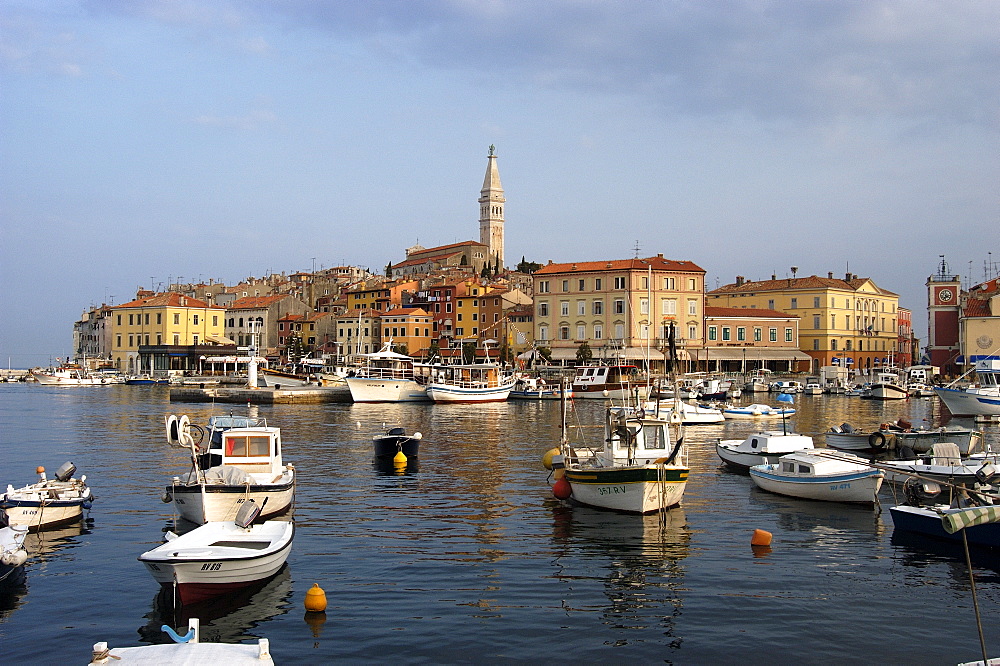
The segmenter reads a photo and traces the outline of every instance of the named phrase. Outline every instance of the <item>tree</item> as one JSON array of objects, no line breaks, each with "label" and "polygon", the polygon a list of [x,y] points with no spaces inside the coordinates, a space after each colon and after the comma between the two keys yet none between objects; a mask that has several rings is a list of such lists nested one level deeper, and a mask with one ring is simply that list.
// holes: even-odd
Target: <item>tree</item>
[{"label": "tree", "polygon": [[516,270],[519,272],[527,274],[531,274],[533,273],[542,267],[541,264],[534,262],[527,262],[523,256],[522,257],[521,262],[517,263]]},{"label": "tree", "polygon": [[440,358],[440,349],[439,344],[437,340],[433,340],[430,345],[427,351],[427,359],[430,363],[435,358]]},{"label": "tree", "polygon": [[468,364],[472,364],[475,362],[476,354],[476,341],[467,341],[462,343],[462,349],[463,363]]},{"label": "tree", "polygon": [[391,277],[392,275],[392,265],[390,261],[386,266],[385,269],[385,276],[387,277]]},{"label": "tree", "polygon": [[537,347],[536,350],[539,354],[547,363],[551,363],[552,359],[552,350],[548,347]]},{"label": "tree", "polygon": [[581,364],[589,363],[593,358],[593,353],[588,343],[585,341],[578,346],[576,353],[576,359]]}]

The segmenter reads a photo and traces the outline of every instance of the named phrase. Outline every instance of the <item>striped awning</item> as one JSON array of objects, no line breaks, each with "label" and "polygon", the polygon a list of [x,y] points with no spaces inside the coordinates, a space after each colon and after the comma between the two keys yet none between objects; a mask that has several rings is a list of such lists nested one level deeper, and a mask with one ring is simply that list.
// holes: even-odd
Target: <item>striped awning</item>
[{"label": "striped awning", "polygon": [[988,506],[990,507],[977,507],[965,509],[957,511],[952,511],[942,514],[942,523],[944,530],[950,534],[968,527],[990,523],[1000,522],[1000,507]]}]

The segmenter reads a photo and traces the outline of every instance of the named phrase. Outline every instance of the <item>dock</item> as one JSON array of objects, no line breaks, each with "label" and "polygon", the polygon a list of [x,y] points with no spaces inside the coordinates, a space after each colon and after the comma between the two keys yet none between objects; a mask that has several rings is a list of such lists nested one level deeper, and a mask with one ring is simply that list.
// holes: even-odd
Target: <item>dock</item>
[{"label": "dock", "polygon": [[228,387],[204,384],[171,387],[169,391],[170,402],[213,402],[263,404],[305,404],[328,403],[347,403],[352,402],[350,391],[346,385],[328,387],[310,385],[281,388]]}]

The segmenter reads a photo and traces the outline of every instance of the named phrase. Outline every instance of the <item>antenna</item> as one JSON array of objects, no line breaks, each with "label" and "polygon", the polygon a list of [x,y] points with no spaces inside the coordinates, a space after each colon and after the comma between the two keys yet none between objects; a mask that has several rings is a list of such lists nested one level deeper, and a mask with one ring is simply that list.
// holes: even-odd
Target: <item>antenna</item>
[{"label": "antenna", "polygon": [[635,257],[637,259],[639,258],[639,254],[641,250],[641,248],[637,239],[634,247]]}]

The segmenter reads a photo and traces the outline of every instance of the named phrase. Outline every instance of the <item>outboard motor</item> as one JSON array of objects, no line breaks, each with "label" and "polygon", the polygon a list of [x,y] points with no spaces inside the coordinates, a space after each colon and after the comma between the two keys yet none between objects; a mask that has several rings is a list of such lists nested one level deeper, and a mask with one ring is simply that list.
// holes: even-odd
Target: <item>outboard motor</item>
[{"label": "outboard motor", "polygon": [[71,462],[66,462],[58,468],[55,474],[56,479],[61,482],[68,482],[76,472],[76,466]]},{"label": "outboard motor", "polygon": [[932,481],[924,481],[914,478],[910,478],[903,485],[904,494],[908,503],[913,506],[920,506],[935,503],[942,492],[940,485]]}]

